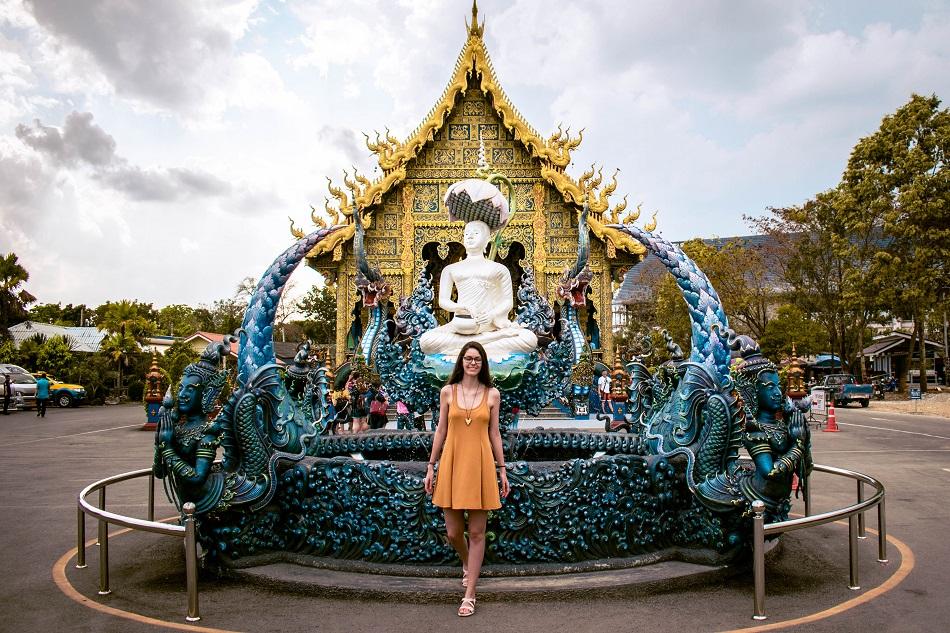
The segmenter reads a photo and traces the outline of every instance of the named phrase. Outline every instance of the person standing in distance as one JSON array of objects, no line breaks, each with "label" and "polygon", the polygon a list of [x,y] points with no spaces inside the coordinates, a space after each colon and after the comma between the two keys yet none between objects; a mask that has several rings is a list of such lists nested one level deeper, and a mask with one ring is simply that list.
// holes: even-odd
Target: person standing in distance
[{"label": "person standing in distance", "polygon": [[46,409],[50,395],[50,382],[45,373],[41,371],[36,381],[36,399],[37,417],[45,418]]},{"label": "person standing in distance", "polygon": [[614,413],[611,398],[610,400],[611,379],[607,370],[603,370],[597,384],[598,386],[598,392],[601,402],[602,413],[607,413],[607,409],[610,408],[610,413]]},{"label": "person standing in distance", "polygon": [[10,374],[4,374],[4,380],[1,386],[3,393],[3,415],[9,415],[9,408],[12,395],[12,386]]},{"label": "person standing in distance", "polygon": [[[509,490],[499,425],[500,393],[493,387],[485,349],[478,342],[470,341],[462,347],[449,380],[440,393],[440,412],[424,483],[426,492],[433,495],[433,503],[444,509],[447,537],[461,559],[463,571],[462,585],[467,589],[458,611],[460,617],[472,616],[475,611],[475,593],[485,552],[485,539],[488,511],[501,508],[501,497],[507,497]],[[465,537],[465,512],[468,516],[468,541]],[[437,459],[439,463],[438,477],[434,478],[434,469]]]}]

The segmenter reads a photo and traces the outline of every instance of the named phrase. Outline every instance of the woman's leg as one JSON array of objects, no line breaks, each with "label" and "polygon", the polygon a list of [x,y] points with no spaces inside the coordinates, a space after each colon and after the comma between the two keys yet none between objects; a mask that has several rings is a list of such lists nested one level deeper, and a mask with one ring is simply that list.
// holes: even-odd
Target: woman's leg
[{"label": "woman's leg", "polygon": [[468,583],[465,598],[474,598],[476,586],[479,576],[485,552],[485,537],[488,512],[483,510],[468,510],[468,530],[469,534],[468,551]]},{"label": "woman's leg", "polygon": [[457,552],[462,563],[463,572],[468,570],[469,547],[465,537],[465,530],[464,511],[447,508],[444,510],[447,536],[450,543]]}]

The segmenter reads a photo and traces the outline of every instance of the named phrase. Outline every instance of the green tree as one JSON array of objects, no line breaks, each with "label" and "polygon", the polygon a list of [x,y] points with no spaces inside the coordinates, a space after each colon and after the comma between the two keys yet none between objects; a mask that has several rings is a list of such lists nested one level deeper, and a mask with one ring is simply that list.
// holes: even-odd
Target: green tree
[{"label": "green tree", "polygon": [[856,304],[854,298],[858,293],[852,289],[861,277],[854,274],[854,268],[861,269],[853,259],[855,253],[850,243],[849,216],[848,208],[837,188],[819,194],[802,205],[771,209],[772,216],[755,220],[757,226],[769,234],[779,253],[776,261],[782,269],[782,275],[791,288],[795,303],[804,314],[812,315],[826,330],[830,347],[850,365],[854,364],[859,352],[859,342],[868,318],[864,305]]},{"label": "green tree", "polygon": [[151,305],[129,300],[123,300],[116,302],[110,302],[96,309],[99,315],[98,328],[107,332],[99,350],[111,359],[117,367],[116,388],[120,390],[123,386],[123,368],[128,366],[134,357],[141,354],[141,345],[147,336],[154,332],[155,324],[146,316],[152,313]]},{"label": "green tree", "polygon": [[165,374],[168,386],[172,388],[173,392],[177,391],[177,386],[181,378],[184,368],[188,365],[195,362],[199,359],[199,355],[190,345],[181,340],[172,344],[158,360],[158,364]]},{"label": "green tree", "polygon": [[46,337],[41,334],[37,333],[23,341],[19,345],[16,364],[21,366],[30,371],[36,371],[38,368],[38,361],[41,350],[46,341]]},{"label": "green tree", "polygon": [[26,306],[34,302],[37,298],[21,287],[29,278],[29,274],[19,262],[16,254],[11,252],[5,255],[0,256],[0,336],[5,337],[9,335],[8,328],[26,317]]},{"label": "green tree", "polygon": [[336,339],[337,303],[335,293],[331,287],[325,285],[321,287],[314,286],[300,299],[297,308],[304,316],[305,320],[297,322],[302,326],[307,337],[315,343],[322,344],[333,344]]},{"label": "green tree", "polygon": [[72,367],[75,361],[70,344],[64,336],[54,336],[49,338],[43,343],[38,352],[35,366],[37,370],[44,371],[58,378],[63,380]]},{"label": "green tree", "polygon": [[181,304],[174,304],[162,308],[158,311],[156,319],[157,323],[157,331],[162,334],[174,336],[189,336],[199,329],[199,320],[195,313],[195,309],[189,306]]},{"label": "green tree", "polygon": [[33,306],[29,311],[28,318],[33,321],[44,323],[48,323],[65,326],[76,326],[91,325],[94,320],[95,313],[82,303],[77,305],[69,304],[63,306],[59,303],[46,303]]},{"label": "green tree", "polygon": [[[950,152],[950,111],[940,108],[940,100],[935,96],[925,97],[914,94],[908,102],[893,114],[885,117],[876,133],[859,140],[851,155],[840,186],[854,202],[855,207],[872,218],[880,218],[880,241],[866,283],[876,275],[888,281],[882,291],[885,304],[893,312],[911,315],[918,349],[923,349],[927,310],[940,299],[941,290],[950,285],[950,171],[946,168]],[[925,376],[925,356],[920,354],[920,375]],[[926,380],[921,380],[921,389],[926,391]]]},{"label": "green tree", "polygon": [[815,355],[829,348],[828,335],[823,325],[808,315],[797,304],[784,304],[778,308],[775,316],[770,319],[763,335],[759,341],[763,354],[776,362],[791,355],[793,344],[799,356]]}]

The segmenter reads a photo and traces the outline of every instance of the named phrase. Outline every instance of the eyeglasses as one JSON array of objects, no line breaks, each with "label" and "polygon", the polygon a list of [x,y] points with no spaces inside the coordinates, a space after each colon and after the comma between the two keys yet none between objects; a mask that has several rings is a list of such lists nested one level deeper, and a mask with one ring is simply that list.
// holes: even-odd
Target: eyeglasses
[{"label": "eyeglasses", "polygon": [[476,365],[482,363],[482,359],[479,357],[463,357],[463,362],[467,364]]}]

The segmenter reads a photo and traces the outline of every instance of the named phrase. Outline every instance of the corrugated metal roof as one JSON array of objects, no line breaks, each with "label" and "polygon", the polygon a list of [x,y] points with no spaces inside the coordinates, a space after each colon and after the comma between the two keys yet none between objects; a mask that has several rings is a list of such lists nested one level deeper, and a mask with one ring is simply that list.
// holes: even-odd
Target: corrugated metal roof
[{"label": "corrugated metal roof", "polygon": [[93,353],[98,351],[106,333],[94,327],[68,327],[29,321],[10,326],[9,331],[17,348],[24,341],[30,339],[38,334],[47,339],[58,336],[64,336],[70,343],[70,347],[72,351]]}]

